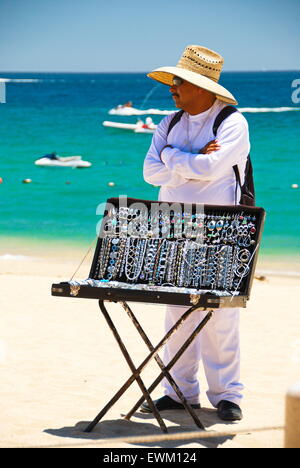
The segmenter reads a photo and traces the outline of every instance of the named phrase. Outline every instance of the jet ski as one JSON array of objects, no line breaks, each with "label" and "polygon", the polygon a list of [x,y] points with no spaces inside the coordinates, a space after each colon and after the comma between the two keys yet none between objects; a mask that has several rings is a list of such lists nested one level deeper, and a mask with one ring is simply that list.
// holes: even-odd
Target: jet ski
[{"label": "jet ski", "polygon": [[43,156],[35,161],[35,165],[39,166],[48,167],[52,166],[57,167],[62,167],[83,168],[89,167],[92,165],[90,162],[82,160],[82,156],[73,156],[63,157],[59,156],[55,153],[51,153]]}]

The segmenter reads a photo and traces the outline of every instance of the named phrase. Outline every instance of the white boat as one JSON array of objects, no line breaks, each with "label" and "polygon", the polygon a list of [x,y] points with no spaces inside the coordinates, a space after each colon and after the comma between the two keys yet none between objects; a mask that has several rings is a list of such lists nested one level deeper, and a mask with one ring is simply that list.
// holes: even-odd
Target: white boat
[{"label": "white boat", "polygon": [[171,114],[175,112],[174,110],[169,110],[151,109],[141,110],[136,108],[124,106],[119,106],[117,107],[112,109],[108,111],[108,114],[113,115],[131,116],[138,115],[144,115],[148,114],[153,115],[167,115]]},{"label": "white boat", "polygon": [[153,122],[151,118],[150,117],[146,119],[146,123],[142,122],[144,121],[139,121],[134,124],[117,122],[107,121],[103,121],[103,126],[108,127],[119,129],[127,130],[131,130],[135,132],[136,133],[154,133],[154,132],[157,127]]},{"label": "white boat", "polygon": [[118,122],[107,121],[103,121],[103,126],[107,127],[116,128],[127,130],[133,130],[137,128],[137,125],[135,124],[122,123]]},{"label": "white boat", "polygon": [[60,157],[54,153],[50,153],[52,154],[47,154],[40,158],[35,161],[35,165],[39,166],[48,167],[54,166],[55,167],[63,167],[80,168],[84,168],[89,167],[92,165],[90,162],[82,160],[82,156],[78,156]]}]

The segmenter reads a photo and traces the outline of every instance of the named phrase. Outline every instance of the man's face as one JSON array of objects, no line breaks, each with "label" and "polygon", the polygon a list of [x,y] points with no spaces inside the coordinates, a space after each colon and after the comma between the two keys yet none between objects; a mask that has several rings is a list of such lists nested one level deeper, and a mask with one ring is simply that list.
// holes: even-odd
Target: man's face
[{"label": "man's face", "polygon": [[193,84],[183,80],[182,84],[177,85],[173,83],[173,84],[170,88],[171,93],[174,101],[177,108],[180,108],[186,111],[198,101],[201,96],[201,89],[197,86],[193,85]]}]

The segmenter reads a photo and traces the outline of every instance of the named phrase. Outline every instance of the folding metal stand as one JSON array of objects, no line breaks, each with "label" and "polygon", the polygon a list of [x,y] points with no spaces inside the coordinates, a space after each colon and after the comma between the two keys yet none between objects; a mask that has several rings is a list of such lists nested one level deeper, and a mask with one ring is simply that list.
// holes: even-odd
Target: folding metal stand
[{"label": "folding metal stand", "polygon": [[[199,211],[195,204],[191,206],[189,211],[184,204],[174,205],[170,203],[145,200],[126,199],[126,208],[122,199],[110,198],[107,203],[96,248],[89,276],[86,280],[62,282],[52,285],[52,296],[98,299],[101,311],[119,346],[132,374],[94,419],[86,428],[84,432],[90,432],[135,380],[143,393],[141,397],[124,418],[129,419],[146,399],[162,431],[167,432],[166,426],[150,395],[163,378],[167,379],[186,410],[199,428],[204,429],[204,426],[170,374],[171,369],[209,320],[214,309],[230,307],[245,307],[250,295],[265,216],[265,212],[262,208],[242,206],[203,205]],[[153,345],[130,308],[125,301],[158,304],[170,304],[186,306],[187,310],[155,347]],[[149,353],[139,366],[135,366],[105,306],[105,301],[120,303],[148,348]],[[159,351],[192,313],[198,309],[207,310],[206,315],[169,363],[164,364],[158,355]],[[201,232],[199,247],[197,261],[197,268],[202,264],[207,266],[202,273],[195,270],[196,284],[190,280],[190,267],[197,256],[185,257],[183,253],[185,248],[189,249],[189,239],[196,239],[196,231],[192,234],[184,228],[191,225],[198,227]],[[141,372],[152,359],[156,360],[161,372],[151,385],[147,389],[141,377]],[[139,239],[137,271],[133,276],[126,273],[126,266],[134,267],[134,251],[138,246],[138,240],[134,240]],[[171,282],[166,272],[167,253],[175,269],[171,275]],[[128,251],[125,256],[125,248],[131,236],[129,228],[132,222],[135,227],[133,242],[128,244]],[[187,274],[187,281],[179,281],[174,272],[180,265],[182,275]],[[167,237],[164,228],[167,223],[173,226]],[[149,250],[143,250],[149,241],[155,239],[157,243],[149,245]],[[187,272],[182,268],[183,262],[189,265]],[[147,209],[145,214],[139,218],[142,212],[141,205]],[[146,262],[144,254],[150,258],[150,263]],[[127,242],[120,247],[121,239]],[[149,273],[151,264],[153,272]],[[170,208],[165,211],[165,205]],[[219,275],[216,281],[216,271]]]},{"label": "folding metal stand", "polygon": [[[120,303],[130,318],[138,332],[144,341],[150,352],[141,364],[136,368],[115,326],[104,304],[104,300],[99,300],[99,306],[102,313],[117,342],[132,373],[130,377],[122,386],[113,397],[104,407],[90,424],[86,427],[85,432],[90,432],[116,402],[130,386],[135,381],[138,383],[143,395],[125,417],[128,421],[134,413],[146,399],[163,432],[168,432],[165,424],[150,395],[150,393],[154,390],[164,377],[167,378],[183,405],[199,428],[204,429],[204,427],[197,415],[191,406],[186,400],[184,396],[169,372],[174,365],[194,339],[203,328],[211,317],[212,313],[211,309],[199,324],[169,363],[165,366],[157,353],[161,348],[195,310],[199,309],[199,306],[193,306],[189,308],[166,334],[161,340],[158,345],[154,347],[127,303],[123,301]],[[162,371],[147,390],[140,376],[141,373],[153,357]]]}]

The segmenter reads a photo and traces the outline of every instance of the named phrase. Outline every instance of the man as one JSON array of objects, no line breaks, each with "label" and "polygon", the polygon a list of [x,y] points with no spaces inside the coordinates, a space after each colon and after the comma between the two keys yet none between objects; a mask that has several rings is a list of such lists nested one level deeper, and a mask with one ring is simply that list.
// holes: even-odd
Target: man
[{"label": "man", "polygon": [[[148,76],[169,86],[176,107],[184,111],[179,121],[169,130],[174,114],[168,116],[161,121],[155,133],[144,163],[144,177],[147,183],[160,186],[159,199],[167,202],[198,203],[222,205],[235,205],[240,198],[233,166],[237,165],[241,175],[245,173],[246,162],[250,147],[247,122],[239,112],[232,113],[219,125],[217,141],[213,133],[213,124],[220,111],[229,104],[238,104],[232,94],[218,83],[224,60],[219,54],[204,47],[191,45],[186,47],[176,67],[164,67],[154,70]],[[217,408],[218,415],[221,419],[232,421],[242,419],[240,404],[243,386],[239,380],[240,367],[239,336],[239,310],[234,308],[216,310],[208,323],[173,368],[171,374],[189,403],[195,408],[200,408],[200,388],[197,376],[200,359],[202,359],[208,386],[207,396],[212,405]],[[182,344],[204,317],[205,311],[195,311],[169,341],[165,347],[164,363],[168,363]],[[155,401],[158,410],[184,409],[168,380],[164,379],[163,384],[165,396]],[[184,312],[186,308],[179,306],[167,306],[165,326],[168,331]],[[152,411],[145,402],[140,409],[144,412]]]}]

